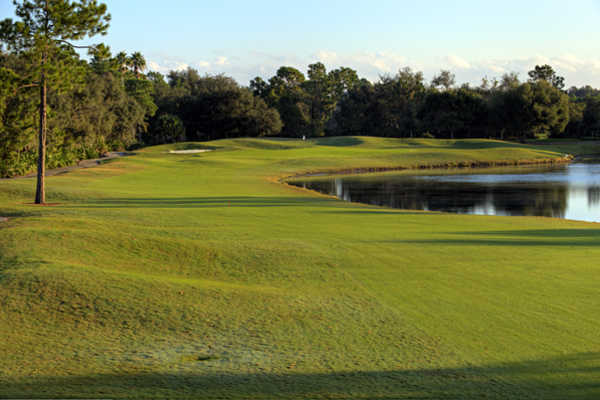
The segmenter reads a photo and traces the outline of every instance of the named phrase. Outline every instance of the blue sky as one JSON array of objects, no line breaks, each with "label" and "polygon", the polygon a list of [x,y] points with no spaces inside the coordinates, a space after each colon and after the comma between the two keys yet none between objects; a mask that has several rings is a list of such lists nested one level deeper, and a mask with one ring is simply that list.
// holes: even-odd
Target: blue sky
[{"label": "blue sky", "polygon": [[[113,18],[108,36],[92,39],[110,44],[112,51],[143,52],[152,70],[164,72],[189,66],[198,69],[202,73],[226,73],[244,84],[257,75],[268,78],[282,65],[292,65],[304,71],[309,63],[322,60],[329,68],[346,66],[356,69],[361,76],[375,81],[380,74],[394,73],[404,65],[424,72],[427,79],[442,68],[453,70],[459,82],[478,83],[483,76],[494,77],[514,70],[525,80],[527,70],[537,64],[550,63],[566,80],[568,85],[590,84],[600,88],[600,0],[546,1],[424,1],[380,0],[376,2],[325,0],[281,1],[259,0],[252,1],[160,0],[104,0]],[[0,18],[13,16],[9,0],[0,0]]]}]

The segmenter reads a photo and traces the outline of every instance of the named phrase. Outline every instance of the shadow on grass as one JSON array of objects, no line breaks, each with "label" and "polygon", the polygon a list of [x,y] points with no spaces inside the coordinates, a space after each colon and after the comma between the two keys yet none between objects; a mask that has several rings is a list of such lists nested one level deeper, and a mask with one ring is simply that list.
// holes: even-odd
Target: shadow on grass
[{"label": "shadow on grass", "polygon": [[[7,275],[7,271],[14,269],[20,266],[21,264],[18,258],[14,256],[8,256],[4,255],[5,250],[0,246],[0,284],[5,279]],[[0,304],[2,304],[2,300],[0,300]]]},{"label": "shadow on grass", "polygon": [[102,199],[80,205],[80,207],[87,208],[180,208],[239,207],[272,207],[303,206],[336,201],[333,199],[329,199],[305,197],[272,197],[250,196],[222,196],[218,197],[201,197],[147,198],[120,198]]},{"label": "shadow on grass", "polygon": [[550,399],[579,400],[600,398],[600,354],[595,352],[577,354],[551,359],[499,364],[481,367],[343,372],[319,373],[292,373],[281,374],[265,373],[220,373],[210,372],[210,361],[197,361],[194,370],[206,372],[111,374],[76,377],[49,377],[27,378],[14,382],[5,381],[0,396],[49,396],[54,393],[64,397],[81,396],[120,398],[124,397],[165,398],[193,398],[214,399],[235,398],[270,399],[274,398],[293,399],[325,398],[346,399],[472,399],[476,398],[497,399]]},{"label": "shadow on grass", "polygon": [[375,215],[388,216],[393,215],[397,216],[412,215],[417,215],[424,216],[428,215],[441,214],[440,212],[422,211],[412,211],[400,210],[392,211],[385,209],[360,209],[356,209],[340,210],[340,209],[325,211],[316,211],[316,213],[324,214],[341,215],[343,214],[348,215],[350,214],[355,215]]},{"label": "shadow on grass", "polygon": [[472,150],[481,149],[509,148],[520,148],[531,149],[530,145],[523,144],[511,142],[503,142],[495,141],[491,142],[469,141],[458,141],[453,144],[445,146],[439,146],[444,148],[465,149],[474,149]]},{"label": "shadow on grass", "polygon": [[600,245],[600,229],[549,229],[547,230],[531,230],[468,232],[454,232],[450,234],[460,236],[468,236],[468,238],[445,238],[426,240],[403,241],[405,243],[434,244],[452,245],[450,244],[463,245],[492,246],[562,246],[566,247],[583,246],[596,246]]},{"label": "shadow on grass", "polygon": [[410,240],[402,241],[402,243],[424,244],[445,245],[485,246],[515,246],[519,247],[542,246],[557,247],[555,246],[566,247],[587,247],[600,245],[600,240],[592,241],[562,242],[557,241],[525,240],[525,241],[517,239],[509,240],[502,240],[492,239],[488,240],[446,239],[435,239],[433,240]]},{"label": "shadow on grass", "polygon": [[38,216],[41,214],[37,212],[28,212],[16,210],[4,210],[0,209],[0,217],[3,217],[11,219],[14,218],[21,218],[34,216]]},{"label": "shadow on grass", "polygon": [[359,138],[353,137],[345,137],[336,137],[317,139],[315,140],[315,144],[322,146],[345,147],[352,146],[356,146],[365,142]]},{"label": "shadow on grass", "polygon": [[408,147],[424,149],[445,149],[468,150],[494,149],[501,148],[519,148],[530,149],[534,146],[514,142],[502,141],[489,141],[468,139],[456,140],[445,139],[433,140],[429,139],[415,138],[403,143],[402,142],[395,145],[391,145],[387,148],[406,148]]},{"label": "shadow on grass", "polygon": [[[17,256],[7,255],[9,252],[7,248],[0,243],[0,289],[2,289],[3,281],[14,271],[21,268],[29,268],[29,269],[38,267],[49,264],[48,262],[41,260],[25,260]],[[0,315],[2,312],[3,301],[8,300],[5,298],[0,298]],[[0,388],[2,385],[2,378],[0,375]]]},{"label": "shadow on grass", "polygon": [[559,239],[570,238],[596,238],[600,241],[600,225],[598,225],[598,229],[554,229],[520,230],[512,231],[512,230],[472,232],[455,232],[455,234],[468,235],[477,235],[485,237],[488,236],[507,236],[543,238],[555,238]]}]

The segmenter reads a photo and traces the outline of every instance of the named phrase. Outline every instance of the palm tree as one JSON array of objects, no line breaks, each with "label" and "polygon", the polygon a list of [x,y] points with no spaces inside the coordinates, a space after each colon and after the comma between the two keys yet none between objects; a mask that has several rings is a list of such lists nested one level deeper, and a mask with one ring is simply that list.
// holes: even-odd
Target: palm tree
[{"label": "palm tree", "polygon": [[139,52],[134,52],[129,59],[131,67],[132,67],[137,78],[139,79],[140,75],[140,71],[144,71],[146,68],[146,61],[142,54]]},{"label": "palm tree", "polygon": [[121,51],[115,57],[115,63],[120,72],[123,74],[127,71],[130,64],[129,58],[125,52]]}]

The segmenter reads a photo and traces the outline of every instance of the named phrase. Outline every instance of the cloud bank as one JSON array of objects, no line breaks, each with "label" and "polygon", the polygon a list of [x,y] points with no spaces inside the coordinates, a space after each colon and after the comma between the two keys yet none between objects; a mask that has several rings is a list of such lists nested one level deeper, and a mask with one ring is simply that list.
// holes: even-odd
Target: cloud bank
[{"label": "cloud bank", "polygon": [[582,86],[588,84],[595,87],[600,87],[600,58],[579,58],[572,54],[565,54],[557,56],[534,55],[524,58],[502,59],[466,59],[457,54],[448,54],[424,60],[411,59],[395,52],[362,52],[346,54],[328,50],[321,50],[312,54],[300,55],[276,55],[258,51],[250,51],[245,54],[221,54],[210,59],[196,60],[172,59],[161,57],[151,57],[148,63],[149,70],[160,72],[164,74],[172,70],[183,70],[189,67],[197,69],[200,73],[213,74],[223,73],[234,78],[242,85],[247,85],[250,80],[257,76],[269,79],[281,65],[292,66],[305,73],[309,64],[319,61],[325,64],[329,70],[343,66],[355,69],[361,77],[376,81],[383,75],[396,73],[400,68],[409,67],[416,71],[422,71],[428,80],[442,69],[451,70],[456,76],[457,83],[479,84],[482,78],[500,78],[504,73],[514,72],[518,74],[521,80],[526,80],[528,71],[536,65],[549,64],[556,70],[559,75],[564,76],[567,86]]}]

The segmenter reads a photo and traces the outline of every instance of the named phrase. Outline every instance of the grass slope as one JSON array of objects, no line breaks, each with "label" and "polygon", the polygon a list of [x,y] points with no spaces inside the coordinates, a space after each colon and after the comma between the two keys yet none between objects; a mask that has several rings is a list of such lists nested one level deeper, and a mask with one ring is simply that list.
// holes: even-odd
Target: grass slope
[{"label": "grass slope", "polygon": [[220,398],[249,399],[293,398],[386,399],[530,398],[583,399],[600,397],[600,296],[597,281],[600,271],[600,231],[597,224],[542,218],[469,216],[387,209],[347,203],[278,183],[278,178],[308,171],[528,160],[560,156],[552,146],[534,147],[487,140],[403,140],[350,137],[309,141],[238,139],[207,143],[215,152],[191,155],[169,155],[166,150],[192,148],[194,143],[148,148],[131,157],[48,179],[49,199],[61,204],[51,207],[31,207],[33,179],[0,180],[0,216],[9,217],[0,227],[0,397]]}]

